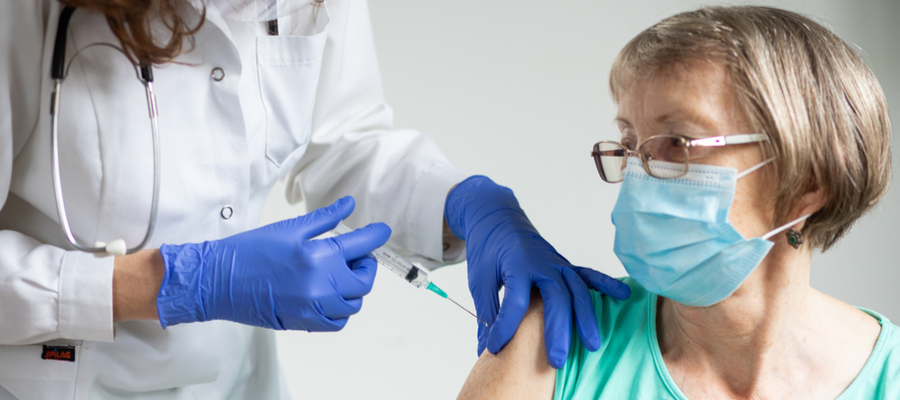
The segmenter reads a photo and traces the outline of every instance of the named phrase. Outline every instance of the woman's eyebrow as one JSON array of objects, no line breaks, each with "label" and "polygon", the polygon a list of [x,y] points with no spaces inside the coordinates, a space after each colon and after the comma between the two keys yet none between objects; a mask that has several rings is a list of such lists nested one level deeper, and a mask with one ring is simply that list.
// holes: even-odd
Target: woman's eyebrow
[{"label": "woman's eyebrow", "polygon": [[618,116],[614,118],[613,122],[617,123],[618,124],[623,124],[631,126],[631,122],[626,119],[622,117]]},{"label": "woman's eyebrow", "polygon": [[706,117],[701,114],[684,110],[676,110],[662,115],[656,119],[657,122],[662,124],[677,125],[688,125],[706,129],[714,129],[715,124]]},{"label": "woman's eyebrow", "polygon": [[[712,129],[715,124],[701,113],[692,112],[688,110],[677,110],[665,113],[656,118],[656,122],[662,124],[686,124],[708,129]],[[614,122],[631,126],[632,124],[629,120],[621,116],[616,116],[613,120]]]}]

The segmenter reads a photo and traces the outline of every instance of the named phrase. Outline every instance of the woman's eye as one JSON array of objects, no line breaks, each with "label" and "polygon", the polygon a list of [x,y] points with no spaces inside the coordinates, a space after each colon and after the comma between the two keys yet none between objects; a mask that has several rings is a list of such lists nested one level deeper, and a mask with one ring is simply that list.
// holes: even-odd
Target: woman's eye
[{"label": "woman's eye", "polygon": [[620,142],[623,146],[630,150],[635,150],[637,146],[636,141],[632,138],[623,138]]}]

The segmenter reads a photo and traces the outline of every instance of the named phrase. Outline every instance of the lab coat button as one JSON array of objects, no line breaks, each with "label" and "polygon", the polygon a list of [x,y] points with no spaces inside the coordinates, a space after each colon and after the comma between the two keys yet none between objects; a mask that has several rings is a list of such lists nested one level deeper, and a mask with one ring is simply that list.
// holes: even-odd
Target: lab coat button
[{"label": "lab coat button", "polygon": [[221,209],[220,213],[221,217],[226,220],[230,219],[233,215],[233,208],[230,206],[225,206]]},{"label": "lab coat button", "polygon": [[218,82],[223,80],[225,75],[225,73],[223,69],[219,67],[216,67],[212,69],[211,73],[211,77],[213,80]]}]

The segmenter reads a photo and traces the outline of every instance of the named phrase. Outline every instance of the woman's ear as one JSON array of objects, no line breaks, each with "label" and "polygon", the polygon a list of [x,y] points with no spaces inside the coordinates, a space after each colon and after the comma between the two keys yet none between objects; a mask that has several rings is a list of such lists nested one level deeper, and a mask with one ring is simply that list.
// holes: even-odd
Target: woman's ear
[{"label": "woman's ear", "polygon": [[792,220],[806,215],[810,215],[818,211],[824,207],[828,197],[825,189],[820,185],[813,185],[812,188],[800,197],[795,204],[789,218]]}]

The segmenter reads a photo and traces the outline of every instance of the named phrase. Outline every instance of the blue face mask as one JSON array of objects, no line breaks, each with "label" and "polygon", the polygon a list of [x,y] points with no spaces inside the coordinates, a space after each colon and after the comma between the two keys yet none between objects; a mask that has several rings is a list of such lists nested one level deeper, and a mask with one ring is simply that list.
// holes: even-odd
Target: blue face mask
[{"label": "blue face mask", "polygon": [[[739,174],[732,168],[691,164],[688,173],[680,178],[663,180],[649,176],[637,158],[629,158],[625,177],[612,214],[612,221],[616,228],[614,251],[631,277],[649,291],[689,306],[710,306],[723,300],[736,290],[766,255],[774,244],[766,239],[806,218],[805,216],[774,230],[759,238],[745,239],[728,221],[737,180],[763,166],[772,160],[767,160]],[[659,163],[668,168],[685,168],[679,164]]]}]

